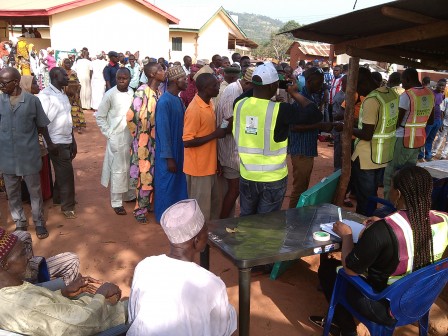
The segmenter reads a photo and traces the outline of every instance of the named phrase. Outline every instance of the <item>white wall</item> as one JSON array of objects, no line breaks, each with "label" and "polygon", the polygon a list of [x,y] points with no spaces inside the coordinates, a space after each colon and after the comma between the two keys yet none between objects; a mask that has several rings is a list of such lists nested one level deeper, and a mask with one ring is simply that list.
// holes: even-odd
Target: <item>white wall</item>
[{"label": "white wall", "polygon": [[[171,31],[169,34],[169,46],[171,58],[168,60],[171,62],[180,61],[183,65],[183,58],[186,54],[191,57],[194,63],[196,62],[195,51],[195,44],[196,42],[195,37],[197,34],[193,32],[181,32]],[[172,45],[172,37],[182,37],[182,51],[171,51]]]},{"label": "white wall", "polygon": [[229,55],[228,44],[229,28],[219,14],[200,32],[198,42],[198,59],[207,59],[211,61],[211,59],[214,54],[225,55]]},{"label": "white wall", "polygon": [[92,56],[95,52],[113,50],[120,52],[130,51],[133,53],[139,50],[141,59],[146,56],[155,57],[168,57],[169,26],[166,18],[131,0],[108,0],[95,3],[54,15],[50,18],[51,36],[51,45],[54,49],[61,50],[80,49],[87,46]]}]

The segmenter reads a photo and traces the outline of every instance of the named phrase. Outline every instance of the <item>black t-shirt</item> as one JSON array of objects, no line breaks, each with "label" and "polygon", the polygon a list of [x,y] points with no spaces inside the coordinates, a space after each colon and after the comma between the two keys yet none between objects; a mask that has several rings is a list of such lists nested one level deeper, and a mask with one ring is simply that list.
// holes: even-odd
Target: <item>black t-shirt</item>
[{"label": "black t-shirt", "polygon": [[[274,142],[280,142],[285,141],[288,137],[290,124],[299,124],[306,125],[318,123],[322,120],[323,116],[316,104],[312,103],[303,108],[298,102],[290,103],[281,102],[274,131]],[[253,89],[252,89],[245,92],[235,99],[233,106],[234,108],[238,101],[245,98],[253,97]]]},{"label": "black t-shirt", "polygon": [[359,274],[364,274],[367,270],[367,281],[375,291],[380,292],[386,288],[388,279],[395,270],[399,263],[398,250],[398,241],[393,231],[387,223],[383,220],[379,220],[371,225],[366,229],[350,254],[346,258],[346,267]]}]

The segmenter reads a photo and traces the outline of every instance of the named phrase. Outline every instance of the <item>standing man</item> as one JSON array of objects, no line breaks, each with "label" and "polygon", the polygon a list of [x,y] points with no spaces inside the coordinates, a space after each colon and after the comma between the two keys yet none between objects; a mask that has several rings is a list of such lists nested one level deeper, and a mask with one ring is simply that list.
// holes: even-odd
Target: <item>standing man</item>
[{"label": "standing man", "polygon": [[421,151],[420,151],[418,159],[423,159],[426,161],[432,161],[432,149],[434,140],[438,132],[442,125],[443,116],[441,110],[441,105],[444,100],[444,94],[446,86],[446,79],[440,79],[437,83],[435,90],[433,90],[434,98],[434,121],[432,125],[428,124],[425,129],[426,135],[426,139],[425,144]]},{"label": "standing man", "polygon": [[91,109],[91,98],[92,94],[91,85],[91,80],[93,68],[92,67],[92,63],[89,57],[89,52],[87,48],[84,48],[82,51],[81,56],[76,62],[74,66],[81,86],[80,96],[81,104],[82,109]]},{"label": "standing man", "polygon": [[392,159],[394,156],[394,145],[396,141],[395,135],[396,125],[398,118],[398,112],[399,96],[393,89],[384,87],[377,88],[378,86],[370,72],[367,68],[360,67],[359,72],[357,89],[358,95],[367,97],[362,102],[359,114],[358,127],[353,129],[353,135],[356,137],[354,149],[352,156],[352,179],[357,201],[356,212],[360,214],[366,215],[367,201],[370,196],[377,196],[377,190],[380,183],[381,183],[382,171]]},{"label": "standing man", "polygon": [[117,215],[127,215],[126,211],[123,206],[123,201],[128,201],[135,200],[135,190],[130,189],[129,173],[130,151],[130,147],[132,139],[129,129],[127,127],[126,116],[133,98],[133,90],[129,87],[130,79],[130,72],[128,68],[120,68],[116,75],[117,85],[106,92],[96,114],[96,120],[101,132],[107,137],[107,143],[101,179],[101,184],[106,188],[110,183],[111,205]]},{"label": "standing man", "polygon": [[337,93],[341,90],[342,83],[342,79],[343,75],[342,75],[340,66],[336,65],[333,69],[333,77],[331,80],[329,90],[330,90],[329,95],[329,100],[328,111],[330,118],[331,121],[333,121],[333,108],[334,98]]},{"label": "standing man", "polygon": [[216,120],[212,98],[217,96],[219,91],[219,82],[213,74],[207,73],[203,73],[197,77],[196,82],[198,92],[188,107],[185,114],[183,137],[184,145],[185,149],[184,170],[187,180],[188,196],[197,200],[206,220],[214,219],[218,219],[221,206],[219,200],[219,190],[217,180],[218,167],[217,162],[217,146],[216,139],[225,137],[226,129],[216,127]]},{"label": "standing man", "polygon": [[286,161],[288,132],[291,124],[315,124],[321,120],[322,116],[315,104],[298,93],[296,85],[288,87],[288,92],[296,102],[292,104],[275,102],[271,101],[278,88],[279,80],[278,74],[272,63],[268,62],[257,67],[252,75],[253,91],[253,97],[243,99],[237,102],[234,109],[233,132],[238,150],[240,162],[240,216],[273,212],[280,209],[286,191],[288,170]]},{"label": "standing man", "polygon": [[187,199],[174,204],[164,212],[161,221],[161,225],[169,241],[170,251],[167,255],[163,255],[147,257],[138,264],[134,273],[128,307],[130,328],[126,335],[130,336],[153,335],[163,335],[167,336],[184,335],[229,336],[236,330],[237,319],[235,309],[229,302],[225,285],[221,279],[209,271],[194,263],[195,257],[207,247],[208,231],[206,221],[196,200],[192,199]]},{"label": "standing man", "polygon": [[[239,179],[240,179],[238,150],[233,136],[231,131],[231,127],[228,127],[226,136],[222,139],[218,139],[218,160],[222,168],[222,176],[225,180],[226,186],[223,191],[224,195],[220,217],[221,219],[230,217],[236,201],[239,195]],[[216,107],[216,122],[217,126],[221,125],[224,120],[228,121],[230,125],[233,125],[233,109],[234,101],[242,94],[253,88],[252,80],[252,76],[254,68],[249,68],[246,72],[245,76],[233,83],[229,84],[222,94]]]},{"label": "standing man", "polygon": [[425,143],[426,136],[425,129],[426,124],[432,125],[434,118],[434,95],[431,89],[425,87],[419,82],[417,69],[408,68],[402,72],[402,87],[407,91],[400,95],[399,106],[399,114],[397,123],[396,136],[393,159],[388,164],[384,173],[384,197],[388,199],[391,182],[391,180],[396,171],[406,166],[412,165],[416,165],[420,149]]},{"label": "standing man", "polygon": [[104,79],[106,83],[106,91],[107,91],[116,85],[116,74],[118,70],[120,67],[119,60],[119,56],[117,52],[113,51],[109,51],[108,55],[109,59],[109,62],[105,68],[103,69],[103,73]]},{"label": "standing man", "polygon": [[241,54],[236,52],[231,55],[232,62],[239,65],[241,68],[240,62],[241,58]]},{"label": "standing man", "polygon": [[[293,186],[289,204],[289,208],[295,208],[302,193],[308,189],[314,164],[314,158],[318,156],[317,145],[319,130],[329,132],[333,129],[333,124],[329,122],[323,122],[319,121],[318,123],[306,125],[293,125],[289,134],[288,153],[290,153],[293,170]],[[324,73],[320,67],[313,67],[303,72],[305,79],[305,84],[300,94],[314,103],[318,106],[323,106],[323,97]]]},{"label": "standing man", "polygon": [[140,65],[136,62],[135,56],[131,53],[128,58],[128,62],[125,67],[130,70],[131,78],[129,85],[130,88],[135,92],[139,86],[139,83],[141,71]]},{"label": "standing man", "polygon": [[75,192],[74,175],[72,161],[76,156],[77,152],[77,147],[73,132],[73,127],[71,113],[71,105],[67,96],[63,91],[63,87],[68,85],[68,76],[65,70],[59,67],[55,67],[50,72],[50,85],[40,92],[38,96],[42,104],[42,106],[50,122],[48,126],[48,130],[51,140],[56,146],[55,150],[50,150],[49,153],[53,166],[55,174],[55,179],[53,195],[53,204],[61,204],[61,209],[66,219],[72,219],[76,218],[75,211]]},{"label": "standing man", "polygon": [[136,205],[133,213],[136,220],[141,223],[147,223],[146,215],[150,207],[152,200],[154,187],[153,183],[154,169],[155,124],[155,111],[157,102],[160,96],[158,89],[160,84],[165,80],[166,74],[161,64],[154,62],[150,62],[144,66],[144,72],[148,80],[147,84],[140,86],[135,93],[132,103],[126,117],[128,127],[133,138],[131,148],[130,170],[131,188],[136,189]]},{"label": "standing man", "polygon": [[20,75],[17,69],[9,67],[0,71],[0,89],[3,93],[0,97],[0,122],[1,126],[0,137],[0,170],[3,174],[11,214],[16,226],[16,230],[26,231],[28,224],[22,205],[21,192],[21,180],[25,180],[30,196],[33,221],[35,225],[36,234],[39,239],[48,238],[48,232],[45,226],[43,203],[40,180],[40,172],[42,164],[38,135],[38,129],[48,141],[49,150],[53,150],[54,146],[48,136],[47,126],[50,122],[47,117],[38,98],[20,88]]},{"label": "standing man", "polygon": [[175,66],[168,69],[167,73],[168,81],[167,91],[161,96],[157,104],[155,122],[157,133],[156,131],[155,171],[155,175],[154,179],[155,183],[155,217],[158,224],[164,211],[176,202],[187,198],[187,187],[185,173],[183,172],[184,154],[184,148],[182,138],[184,123],[185,108],[183,102],[179,97],[179,93],[187,88],[187,78],[182,66]]},{"label": "standing man", "polygon": [[190,74],[190,68],[192,65],[192,58],[190,56],[186,55],[183,57],[183,61],[184,63],[183,68],[187,76]]}]

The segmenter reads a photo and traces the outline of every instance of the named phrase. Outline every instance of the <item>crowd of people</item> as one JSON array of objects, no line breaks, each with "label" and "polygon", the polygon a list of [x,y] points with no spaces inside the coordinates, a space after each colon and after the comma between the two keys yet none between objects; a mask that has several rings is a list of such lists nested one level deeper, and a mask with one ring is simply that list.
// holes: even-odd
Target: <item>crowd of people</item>
[{"label": "crowd of people", "polygon": [[[235,53],[230,57],[213,54],[211,61],[184,56],[182,63],[147,57],[140,61],[138,53],[108,51],[91,59],[87,48],[55,58],[50,47],[35,69],[29,71],[22,60],[12,62],[9,54],[0,73],[0,167],[17,235],[0,230],[0,302],[35,312],[42,304],[46,307],[31,323],[29,314],[14,317],[12,309],[1,313],[0,327],[25,334],[37,334],[42,322],[50,334],[58,336],[63,329],[73,335],[89,335],[126,322],[131,324],[128,335],[230,335],[236,328],[236,313],[228,301],[224,283],[218,277],[191,262],[205,248],[207,240],[207,221],[235,217],[235,205],[239,197],[240,216],[267,213],[280,210],[286,193],[288,174],[287,156],[291,157],[293,181],[289,207],[295,208],[302,192],[308,189],[319,140],[327,140],[334,149],[334,170],[341,169],[342,144],[348,66],[300,61],[295,69],[286,63],[258,62],[253,65],[248,57]],[[390,276],[399,276],[423,267],[440,258],[447,245],[448,215],[430,210],[432,179],[425,170],[416,166],[418,160],[433,160],[446,141],[448,101],[445,97],[446,80],[440,79],[433,91],[421,84],[417,70],[410,68],[390,74],[387,80],[367,67],[360,67],[356,88],[351,181],[344,204],[353,207],[349,194],[356,198],[356,212],[366,216],[369,196],[376,196],[380,185],[384,185],[384,193],[397,210],[383,218],[369,219],[362,237],[354,248],[350,228],[342,222],[335,223],[335,230],[342,238],[342,265],[353,274],[361,274],[368,270],[368,281],[378,290],[384,289]],[[129,301],[120,301],[121,291],[117,286],[78,274],[79,260],[73,255],[56,258],[70,270],[61,293],[32,285],[24,277],[30,255],[20,236],[27,233],[28,225],[22,203],[22,181],[27,185],[37,238],[43,239],[49,236],[45,221],[43,201],[51,162],[54,170],[53,203],[59,205],[66,219],[76,219],[73,163],[78,151],[74,130],[81,134],[86,126],[84,113],[93,109],[97,125],[107,141],[100,184],[110,189],[110,205],[116,216],[128,215],[122,202],[135,202],[133,216],[138,223],[148,223],[151,210],[166,233],[170,246],[169,255],[147,257],[135,270]],[[356,335],[356,326],[346,310],[338,310],[335,319],[342,335]],[[330,279],[341,262],[330,259],[321,261],[319,279]],[[369,313],[381,323],[394,324],[387,305],[382,303]],[[334,280],[321,282],[326,297],[330,299]],[[402,248],[413,251],[404,262],[396,252]],[[321,327],[324,318],[312,317],[312,322]],[[358,299],[361,309],[373,305]],[[10,43],[18,55],[22,45]],[[439,158],[446,159],[448,142]],[[34,49],[27,45],[29,60]],[[59,273],[52,272],[52,277],[65,277]],[[77,298],[83,292],[91,296]]]}]

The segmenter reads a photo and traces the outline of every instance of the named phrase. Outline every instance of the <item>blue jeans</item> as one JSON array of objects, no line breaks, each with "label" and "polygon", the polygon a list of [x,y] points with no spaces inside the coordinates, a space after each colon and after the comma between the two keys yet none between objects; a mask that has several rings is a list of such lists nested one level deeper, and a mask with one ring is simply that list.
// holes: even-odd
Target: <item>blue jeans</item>
[{"label": "blue jeans", "polygon": [[258,182],[247,180],[241,177],[240,178],[240,216],[245,216],[255,214],[262,214],[280,210],[282,205],[283,199],[285,195],[287,186],[287,177],[275,182]]},{"label": "blue jeans", "polygon": [[422,149],[419,154],[418,159],[422,159],[424,156],[425,160],[430,160],[432,157],[432,149],[433,143],[437,134],[439,130],[442,125],[442,120],[440,119],[438,120],[434,120],[433,124],[431,125],[427,125],[425,129],[426,135],[426,139],[424,147]]},{"label": "blue jeans", "polygon": [[357,203],[356,212],[363,215],[366,215],[367,206],[368,198],[371,196],[377,196],[377,190],[382,178],[384,168],[374,169],[361,169],[359,159],[358,157],[352,164],[352,175],[353,189],[355,190]]}]

